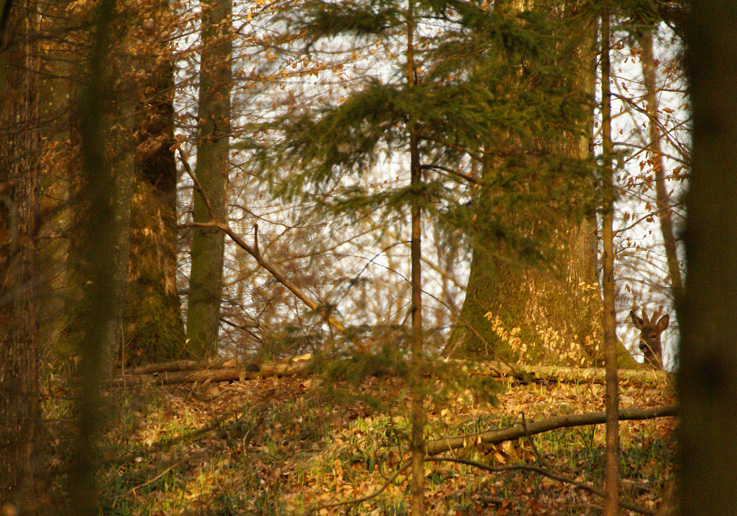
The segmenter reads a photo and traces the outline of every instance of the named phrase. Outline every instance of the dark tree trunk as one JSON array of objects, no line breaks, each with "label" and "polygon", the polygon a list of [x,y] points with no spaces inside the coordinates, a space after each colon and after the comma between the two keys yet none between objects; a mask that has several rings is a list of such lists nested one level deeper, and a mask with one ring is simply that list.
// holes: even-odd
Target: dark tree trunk
[{"label": "dark tree trunk", "polygon": [[[422,217],[421,200],[414,196],[411,206],[411,274],[412,296],[411,311],[412,343],[411,350],[412,370],[411,447],[412,474],[411,483],[411,516],[425,516],[424,486],[425,468],[424,464],[425,452],[424,430],[425,426],[425,417],[423,389],[422,383],[423,345],[422,282]],[[414,120],[409,120],[410,144],[410,161],[411,187],[415,190],[411,195],[418,196],[422,181],[420,144]],[[416,87],[418,71],[414,59],[414,37],[416,29],[414,17],[414,2],[410,0],[408,7],[407,36],[407,83],[410,88]]]},{"label": "dark tree trunk", "polygon": [[23,513],[32,514],[39,512],[38,471],[40,467],[40,419],[38,373],[38,349],[39,345],[37,299],[40,290],[37,249],[39,164],[38,107],[38,87],[37,64],[32,36],[37,20],[37,5],[31,0],[14,2],[8,14],[4,41],[0,41],[3,51],[0,57],[0,96],[2,103],[0,113],[0,421],[0,449],[3,455],[0,461],[0,499],[13,501]]},{"label": "dark tree trunk", "polygon": [[115,0],[103,0],[95,6],[84,88],[78,101],[83,179],[79,197],[83,215],[80,230],[80,278],[84,294],[80,316],[80,329],[78,387],[75,399],[76,426],[73,444],[70,448],[70,470],[67,478],[68,514],[91,516],[100,513],[98,477],[98,441],[102,433],[105,420],[105,407],[101,389],[110,374],[113,353],[119,341],[127,280],[130,216],[135,146],[133,141],[134,107],[133,60],[135,39],[129,31],[133,24],[131,18],[116,18]]},{"label": "dark tree trunk", "polygon": [[681,514],[691,516],[737,515],[737,476],[734,471],[737,454],[737,411],[735,405],[737,394],[737,226],[737,93],[733,80],[737,75],[737,3],[732,0],[691,2],[687,37],[691,95],[694,124],[692,164],[693,169],[687,201],[688,220],[685,239],[688,271],[685,296],[679,315],[682,331],[678,380],[681,411],[679,485]]}]

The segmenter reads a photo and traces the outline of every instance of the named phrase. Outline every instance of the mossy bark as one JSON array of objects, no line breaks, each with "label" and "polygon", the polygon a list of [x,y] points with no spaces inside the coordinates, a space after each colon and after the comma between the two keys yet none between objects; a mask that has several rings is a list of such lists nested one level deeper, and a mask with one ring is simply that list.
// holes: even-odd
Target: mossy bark
[{"label": "mossy bark", "polygon": [[[480,189],[475,218],[478,223],[471,227],[472,259],[466,298],[444,353],[462,356],[495,357],[538,363],[580,365],[603,365],[603,353],[597,268],[596,219],[592,212],[582,214],[587,193],[591,191],[593,177],[584,178],[573,188],[556,198],[555,185],[540,179],[539,170],[558,160],[572,168],[585,166],[590,154],[592,116],[571,120],[566,136],[525,143],[511,142],[505,151],[511,158],[498,160],[483,170],[484,184],[494,184],[489,175],[507,167],[510,175],[524,174],[524,180],[503,191],[493,192],[488,186]],[[582,19],[578,34],[590,35],[581,39],[573,55],[577,63],[569,78],[568,89],[592,99],[595,85],[594,46],[595,25],[593,16],[581,16],[577,2],[568,2],[565,15]],[[527,238],[544,225],[548,228],[541,244],[545,257],[534,262],[524,257],[524,250],[507,245],[498,237],[515,233]],[[537,204],[504,206],[494,202],[494,195],[511,196],[520,194],[537,200]],[[636,363],[620,344],[619,353],[621,367],[636,367]],[[525,158],[530,162],[526,170],[518,167]],[[494,218],[507,227],[500,232],[498,222],[487,224]]]},{"label": "mossy bark", "polygon": [[[139,104],[137,125],[139,129],[138,146],[136,161],[136,181],[132,204],[130,274],[127,291],[124,357],[126,363],[158,362],[176,359],[184,350],[185,337],[176,279],[177,265],[177,219],[176,215],[177,175],[173,146],[174,126],[173,89],[174,81],[171,50],[165,40],[168,31],[162,29],[158,36],[154,35],[145,48],[152,52],[144,66],[149,68],[152,63],[159,64],[149,71],[149,77],[139,85],[139,98],[146,99]],[[168,3],[159,1],[150,5],[151,17],[157,21],[157,28],[170,26]]]}]

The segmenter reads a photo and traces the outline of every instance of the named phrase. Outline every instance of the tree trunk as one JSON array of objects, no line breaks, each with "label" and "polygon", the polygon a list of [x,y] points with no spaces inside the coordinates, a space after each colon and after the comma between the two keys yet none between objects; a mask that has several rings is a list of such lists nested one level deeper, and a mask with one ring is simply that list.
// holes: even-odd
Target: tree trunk
[{"label": "tree trunk", "polygon": [[[424,489],[424,462],[425,454],[424,429],[425,425],[424,400],[422,381],[423,348],[422,293],[422,249],[421,245],[422,221],[421,201],[418,197],[422,179],[419,141],[415,120],[409,119],[410,145],[410,167],[412,192],[411,215],[411,283],[412,287],[411,320],[412,329],[411,370],[411,387],[412,391],[411,424],[412,477],[411,482],[411,515],[416,516],[423,516],[425,512]],[[410,0],[408,5],[407,42],[407,81],[409,89],[416,87],[418,71],[415,66],[414,57],[414,33],[416,29],[414,17],[414,1]]]},{"label": "tree trunk", "polygon": [[[131,82],[124,77],[133,71],[124,66],[121,74],[123,87],[117,93],[117,109],[115,113],[113,126],[108,128],[116,153],[111,164],[112,177],[115,182],[112,201],[112,210],[113,224],[112,245],[116,251],[109,270],[111,286],[110,296],[115,300],[113,320],[108,321],[105,356],[103,362],[105,368],[111,375],[116,352],[124,345],[124,321],[125,303],[129,269],[131,206],[133,194],[135,155],[135,147],[133,135],[135,121],[134,94]],[[139,304],[145,300],[139,299]]]},{"label": "tree trunk", "polygon": [[650,140],[649,144],[650,160],[655,176],[656,199],[671,286],[674,299],[678,302],[683,292],[683,284],[677,252],[677,241],[674,233],[669,196],[666,187],[663,156],[661,146],[661,138],[658,114],[656,75],[656,66],[653,48],[653,29],[647,29],[640,40],[643,53],[642,60],[643,76],[645,88]]},{"label": "tree trunk", "polygon": [[606,450],[604,515],[609,516],[618,516],[619,469],[619,447],[618,418],[619,406],[617,369],[615,292],[614,273],[615,254],[613,229],[614,207],[614,180],[612,156],[613,148],[611,132],[612,128],[610,84],[611,78],[610,53],[610,15],[606,10],[601,17],[601,73],[603,164],[601,171],[602,195],[602,208],[601,213],[602,223],[603,273],[602,284],[604,308],[603,313],[603,328],[606,357],[606,381],[605,396],[606,418]]},{"label": "tree trunk", "polygon": [[0,449],[4,455],[0,465],[0,499],[11,501],[23,512],[29,514],[40,513],[38,475],[41,454],[39,438],[41,419],[39,403],[38,352],[39,342],[37,297],[41,289],[38,266],[37,234],[38,230],[39,141],[38,132],[38,79],[33,36],[37,28],[37,5],[31,0],[27,0],[13,5],[7,15],[5,41],[0,41],[3,51],[0,55],[0,97],[2,104],[0,116],[0,328]]},{"label": "tree trunk", "polygon": [[[199,125],[196,175],[212,207],[212,213],[208,212],[206,204],[198,192],[194,192],[194,222],[206,222],[213,218],[224,222],[227,216],[227,191],[230,120],[231,62],[232,49],[231,30],[231,0],[208,0],[202,3],[202,46],[200,70],[199,107]],[[186,336],[188,349],[195,358],[214,356],[217,351],[224,253],[224,234],[216,228],[195,228],[193,232]]]},{"label": "tree trunk", "polygon": [[[133,113],[129,68],[131,62],[127,53],[131,42],[125,40],[126,19],[115,24],[115,0],[103,0],[97,5],[91,41],[86,87],[79,101],[81,146],[84,182],[80,199],[85,205],[85,223],[81,229],[81,269],[84,288],[84,307],[80,315],[82,335],[80,344],[79,391],[75,396],[76,434],[71,448],[70,469],[66,485],[70,503],[66,509],[69,514],[92,516],[100,513],[97,479],[97,443],[102,432],[104,420],[104,400],[100,390],[109,373],[110,357],[120,325],[127,268],[127,219],[129,212],[134,148],[131,136]],[[113,77],[119,79],[118,88],[112,89]],[[109,149],[114,149],[118,152],[111,157]]]},{"label": "tree trunk", "polygon": [[138,86],[139,98],[145,99],[139,104],[136,125],[139,129],[136,166],[135,192],[131,209],[131,240],[130,275],[127,289],[125,349],[123,353],[131,363],[164,361],[178,357],[183,349],[185,339],[176,279],[177,259],[177,232],[176,201],[177,173],[174,153],[172,149],[174,133],[174,83],[172,55],[167,38],[171,33],[171,23],[167,2],[158,0],[146,6],[145,17],[153,20],[156,30],[143,35],[149,38],[141,43],[145,53],[138,59],[140,69],[148,71],[148,77]]},{"label": "tree trunk", "polygon": [[691,2],[687,38],[688,48],[687,59],[693,115],[692,173],[687,201],[688,222],[685,237],[688,275],[684,300],[679,312],[682,334],[678,383],[681,412],[680,431],[679,466],[680,513],[689,516],[724,516],[737,514],[737,476],[734,471],[737,454],[737,411],[734,404],[737,399],[737,251],[737,132],[737,89],[733,86],[737,73],[737,4],[732,0]]},{"label": "tree trunk", "polygon": [[[551,268],[544,264],[527,264],[514,255],[505,257],[503,247],[497,247],[493,233],[481,233],[472,239],[472,258],[466,296],[459,316],[443,355],[499,356],[514,361],[524,360],[529,363],[549,363],[573,365],[602,365],[604,356],[599,324],[601,304],[598,291],[596,222],[594,216],[577,217],[563,208],[557,216],[555,236],[547,245],[554,250],[550,259],[554,264]],[[571,1],[564,16],[582,21],[577,33],[586,35],[578,46],[575,57],[577,64],[568,85],[572,92],[583,92],[589,98],[594,99],[595,78],[594,67],[594,18],[578,11],[584,8]],[[553,142],[553,158],[564,156],[572,161],[586,161],[590,156],[592,117],[573,122],[563,142]],[[477,217],[481,220],[490,216],[489,196],[493,194],[482,186],[477,205]],[[508,339],[500,338],[499,333],[519,328],[518,335],[525,347],[524,351],[511,349]],[[626,368],[636,367],[636,363],[620,343],[618,350],[619,366]],[[529,209],[532,213],[524,220],[519,220],[517,230],[523,233],[535,220],[535,209]],[[500,332],[495,330],[487,317],[498,318]],[[508,222],[520,216],[510,212],[504,219]],[[542,142],[539,147],[551,147]],[[481,174],[489,173],[485,167]]]}]

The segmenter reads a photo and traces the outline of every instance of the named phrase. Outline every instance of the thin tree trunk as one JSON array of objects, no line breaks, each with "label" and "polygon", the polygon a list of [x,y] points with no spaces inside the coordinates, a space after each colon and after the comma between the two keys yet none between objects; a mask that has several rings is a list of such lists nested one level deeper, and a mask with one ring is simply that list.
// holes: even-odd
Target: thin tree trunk
[{"label": "thin tree trunk", "polygon": [[691,2],[689,8],[687,69],[690,73],[690,95],[693,113],[693,130],[692,173],[687,201],[688,220],[685,240],[688,271],[685,296],[679,315],[682,330],[679,377],[680,425],[679,468],[680,514],[690,516],[724,516],[737,514],[737,475],[734,470],[737,453],[737,411],[734,404],[737,399],[737,284],[737,148],[737,93],[733,80],[737,75],[737,3],[733,0]]},{"label": "thin tree trunk", "polygon": [[603,138],[602,201],[603,291],[604,304],[603,317],[603,326],[606,362],[606,385],[605,389],[606,425],[605,503],[604,508],[604,516],[617,516],[618,512],[619,471],[618,398],[616,317],[615,302],[614,266],[615,257],[613,228],[614,198],[611,127],[610,83],[611,74],[610,65],[610,25],[609,14],[606,10],[602,15],[601,45],[602,79],[602,130]]},{"label": "thin tree trunk", "polygon": [[677,253],[677,244],[671,216],[672,212],[666,185],[663,156],[661,146],[661,137],[658,114],[657,88],[656,81],[656,66],[653,48],[653,29],[647,29],[640,40],[643,52],[642,60],[643,76],[646,92],[646,107],[649,120],[649,148],[651,156],[651,161],[655,176],[655,182],[657,206],[663,238],[671,286],[674,298],[678,301],[682,295],[683,283]]},{"label": "thin tree trunk", "polygon": [[[194,192],[194,222],[208,222],[211,217],[224,222],[227,215],[227,191],[230,120],[231,62],[232,47],[231,32],[231,0],[208,0],[202,2],[202,46],[200,70],[198,151],[195,173],[213,209],[211,214],[199,192]],[[224,234],[216,228],[194,228],[193,233],[186,337],[188,348],[195,359],[214,355],[217,351],[220,309],[223,282]]]},{"label": "thin tree trunk", "polygon": [[[421,212],[420,201],[417,197],[420,185],[422,180],[418,131],[414,120],[409,120],[410,142],[410,165],[412,194],[411,219],[411,274],[412,296],[411,314],[412,336],[412,368],[411,387],[412,391],[411,424],[412,477],[411,482],[411,515],[416,516],[423,516],[425,512],[424,489],[424,465],[425,451],[424,432],[425,420],[421,370],[423,361],[422,299],[421,250]],[[417,71],[414,60],[414,34],[415,28],[414,11],[414,2],[410,0],[408,5],[407,48],[407,81],[409,88],[415,88],[417,79]]]}]

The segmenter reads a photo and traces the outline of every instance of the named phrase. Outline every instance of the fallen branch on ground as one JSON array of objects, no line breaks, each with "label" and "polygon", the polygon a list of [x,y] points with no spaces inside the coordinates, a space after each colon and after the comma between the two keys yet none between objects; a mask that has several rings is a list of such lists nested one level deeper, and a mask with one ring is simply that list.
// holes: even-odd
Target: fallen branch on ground
[{"label": "fallen branch on ground", "polygon": [[271,376],[290,376],[304,373],[310,370],[312,366],[312,361],[291,361],[289,362],[278,362],[264,363],[259,365],[251,364],[240,367],[176,371],[162,370],[153,374],[134,374],[119,376],[111,380],[110,385],[136,385],[157,384],[161,385],[169,384],[205,382],[239,381]]},{"label": "fallen branch on ground", "polygon": [[[426,442],[426,455],[434,455],[444,452],[481,444],[488,444],[511,440],[515,440],[525,436],[533,435],[556,429],[605,423],[606,417],[605,411],[585,414],[572,414],[556,416],[539,421],[525,424],[519,424],[512,427],[475,434],[449,438]],[[640,420],[676,416],[677,408],[673,406],[666,406],[650,409],[626,408],[619,410],[619,420]]]},{"label": "fallen branch on ground", "polygon": [[[133,369],[123,376],[113,380],[113,384],[170,383],[207,382],[243,380],[275,375],[282,376],[300,373],[308,369],[306,365],[295,368],[276,367],[273,363],[262,364],[259,371],[252,370],[253,364],[237,366],[234,361],[215,360],[207,362],[185,360],[141,366]],[[497,378],[536,382],[596,383],[604,383],[604,368],[578,368],[555,366],[508,365],[498,361],[472,361],[450,360],[460,367],[465,374],[486,375]],[[618,372],[620,384],[632,384],[664,386],[670,381],[670,374],[664,371],[646,370],[622,370]],[[293,364],[297,362],[305,364],[312,364],[312,355],[307,354],[278,364]]]},{"label": "fallen branch on ground", "polygon": [[[529,471],[537,473],[557,481],[570,484],[580,489],[585,490],[600,497],[604,498],[604,491],[596,488],[588,484],[559,474],[553,473],[537,466],[521,465],[511,465],[494,467],[475,461],[463,459],[447,457],[437,457],[433,458],[426,458],[425,462],[450,462],[468,465],[490,472]],[[655,514],[654,511],[620,500],[619,501],[620,506],[629,510],[643,514],[650,515]]]},{"label": "fallen branch on ground", "polygon": [[[512,367],[504,363],[496,361],[478,362],[469,362],[457,360],[449,360],[467,368],[471,374],[485,374],[502,378],[506,377],[527,381],[557,381],[571,383],[590,383],[605,384],[605,368],[580,368],[560,366],[537,366],[516,364]],[[667,371],[644,369],[619,369],[618,378],[620,384],[632,383],[641,384],[663,385],[667,384],[671,375]]]}]

